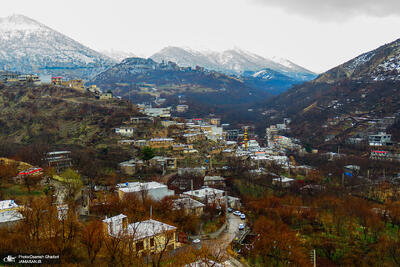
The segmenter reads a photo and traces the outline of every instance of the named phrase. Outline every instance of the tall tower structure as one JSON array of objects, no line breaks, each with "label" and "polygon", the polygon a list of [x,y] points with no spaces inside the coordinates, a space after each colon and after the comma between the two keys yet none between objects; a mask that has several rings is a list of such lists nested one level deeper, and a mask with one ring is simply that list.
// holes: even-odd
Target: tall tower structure
[{"label": "tall tower structure", "polygon": [[245,148],[246,152],[248,148],[248,136],[247,127],[245,127],[244,138]]}]

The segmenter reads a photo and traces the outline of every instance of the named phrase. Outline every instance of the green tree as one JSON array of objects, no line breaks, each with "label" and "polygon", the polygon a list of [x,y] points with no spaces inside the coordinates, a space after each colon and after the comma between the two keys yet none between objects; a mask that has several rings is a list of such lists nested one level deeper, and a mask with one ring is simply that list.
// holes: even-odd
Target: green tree
[{"label": "green tree", "polygon": [[150,147],[144,147],[141,151],[141,159],[147,161],[151,159],[155,156],[155,151]]}]

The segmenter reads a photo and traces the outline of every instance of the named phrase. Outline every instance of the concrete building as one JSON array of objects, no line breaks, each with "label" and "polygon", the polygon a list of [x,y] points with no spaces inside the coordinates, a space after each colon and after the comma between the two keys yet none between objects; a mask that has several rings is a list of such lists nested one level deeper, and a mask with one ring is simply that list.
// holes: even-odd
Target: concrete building
[{"label": "concrete building", "polygon": [[137,125],[142,125],[151,123],[155,120],[151,117],[131,117],[130,120],[131,123]]},{"label": "concrete building", "polygon": [[177,112],[181,113],[186,112],[189,108],[189,106],[187,105],[177,105],[176,109],[177,111]]},{"label": "concrete building", "polygon": [[176,247],[176,227],[151,219],[139,222],[128,224],[127,215],[121,214],[110,218],[107,218],[102,221],[104,226],[104,231],[110,236],[127,240],[127,242],[132,242],[135,252],[139,254],[146,253],[155,253],[159,252],[165,248],[168,250],[174,250]]},{"label": "concrete building", "polygon": [[53,151],[55,152],[50,152],[46,154],[45,160],[46,160],[49,167],[54,167],[58,173],[59,172],[62,171],[72,166],[71,151]]},{"label": "concrete building", "polygon": [[381,132],[375,135],[369,135],[369,146],[384,146],[391,145],[392,143],[391,138],[391,134],[383,133],[385,132]]},{"label": "concrete building", "polygon": [[178,171],[178,175],[181,176],[194,176],[201,177],[205,176],[206,168],[204,167],[197,167],[193,168],[179,168]]},{"label": "concrete building", "polygon": [[157,167],[164,170],[176,170],[177,168],[177,160],[176,158],[168,157],[157,156],[151,159],[150,160],[150,166],[153,167]]},{"label": "concrete building", "polygon": [[170,107],[166,108],[152,108],[151,106],[149,107],[145,107],[143,113],[147,115],[148,116],[153,117],[166,118],[170,118],[171,116],[171,109]]},{"label": "concrete building", "polygon": [[134,182],[130,183],[123,183],[117,185],[119,198],[122,199],[124,198],[126,194],[135,194],[142,199],[145,195],[155,200],[160,200],[168,196],[172,196],[176,193],[171,189],[170,191],[166,185],[155,182],[142,183],[138,182]]},{"label": "concrete building", "polygon": [[173,209],[176,210],[183,210],[186,215],[191,215],[200,216],[203,214],[205,205],[202,203],[196,200],[189,197],[184,197],[174,200],[173,201]]},{"label": "concrete building", "polygon": [[18,81],[20,82],[27,83],[31,83],[40,84],[41,81],[39,76],[38,75],[30,74],[21,74],[23,75],[18,75]]},{"label": "concrete building", "polygon": [[134,174],[142,169],[143,169],[144,165],[145,165],[143,160],[135,159],[131,159],[131,160],[119,163],[120,168],[122,171],[124,173],[128,175],[134,175]]},{"label": "concrete building", "polygon": [[184,192],[183,194],[192,197],[197,200],[203,203],[208,204],[216,203],[219,207],[220,206],[226,203],[225,192],[225,191],[217,189],[206,187],[200,189],[191,191]]},{"label": "concrete building", "polygon": [[210,187],[214,186],[219,187],[224,187],[226,186],[225,182],[225,178],[224,178],[220,176],[205,176],[203,181],[205,186],[210,186]]},{"label": "concrete building", "polygon": [[19,212],[20,206],[16,204],[14,200],[2,200],[4,201],[0,201],[0,225],[6,225],[11,226],[13,222],[23,219],[23,215]]},{"label": "concrete building", "polygon": [[100,100],[108,100],[113,98],[113,96],[112,92],[108,92],[104,93],[101,93],[99,97]]},{"label": "concrete building", "polygon": [[221,119],[219,118],[211,118],[210,120],[210,124],[214,125],[215,126],[220,126],[221,122]]},{"label": "concrete building", "polygon": [[285,177],[281,176],[283,177],[277,178],[275,178],[272,180],[272,184],[275,185],[279,185],[283,187],[288,187],[292,185],[295,181],[294,179]]},{"label": "concrete building", "polygon": [[129,137],[133,136],[134,132],[135,132],[135,128],[131,127],[122,127],[118,128],[115,128],[115,133],[123,136]]},{"label": "concrete building", "polygon": [[201,141],[201,140],[205,140],[205,136],[204,133],[199,132],[197,133],[189,133],[183,134],[183,137],[186,143],[189,144]]},{"label": "concrete building", "polygon": [[149,140],[148,139],[147,146],[148,146],[152,148],[168,148],[172,147],[175,143],[174,139],[170,138],[153,138]]}]

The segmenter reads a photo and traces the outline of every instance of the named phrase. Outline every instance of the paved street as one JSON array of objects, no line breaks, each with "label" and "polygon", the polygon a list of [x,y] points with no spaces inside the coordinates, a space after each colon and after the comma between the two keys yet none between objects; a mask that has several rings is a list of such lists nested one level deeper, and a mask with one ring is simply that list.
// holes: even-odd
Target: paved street
[{"label": "paved street", "polygon": [[218,245],[223,251],[228,259],[224,264],[225,266],[229,266],[244,267],[244,265],[240,263],[240,262],[233,258],[227,253],[227,249],[229,245],[234,239],[237,233],[239,232],[238,227],[240,223],[244,223],[245,222],[241,220],[239,216],[236,216],[229,212],[228,217],[228,231],[227,231],[220,235],[217,239],[211,240],[206,241],[206,242],[210,242],[210,244],[218,244]]}]

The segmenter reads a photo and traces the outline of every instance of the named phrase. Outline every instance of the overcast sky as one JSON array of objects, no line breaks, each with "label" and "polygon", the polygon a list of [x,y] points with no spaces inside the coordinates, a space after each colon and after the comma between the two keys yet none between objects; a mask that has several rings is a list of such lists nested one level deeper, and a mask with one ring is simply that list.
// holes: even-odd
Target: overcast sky
[{"label": "overcast sky", "polygon": [[130,52],[143,56],[148,56],[166,46],[182,46],[215,50],[219,51],[236,47],[265,56],[275,56],[284,57],[315,72],[325,71],[356,56],[400,37],[400,0],[203,0],[199,1],[187,0],[14,0],[0,2],[0,17],[16,14],[23,14],[39,21],[54,29],[59,31],[96,50],[120,50]]}]

